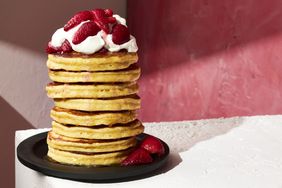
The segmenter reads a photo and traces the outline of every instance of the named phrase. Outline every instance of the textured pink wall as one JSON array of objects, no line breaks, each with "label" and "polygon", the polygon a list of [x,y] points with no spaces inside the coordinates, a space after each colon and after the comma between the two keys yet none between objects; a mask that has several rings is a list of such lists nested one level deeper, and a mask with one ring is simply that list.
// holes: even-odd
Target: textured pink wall
[{"label": "textured pink wall", "polygon": [[139,55],[143,74],[140,82],[141,86],[142,108],[140,117],[144,121],[155,121],[178,120],[223,117],[242,115],[273,114],[282,113],[282,61],[282,0],[220,0],[216,1],[208,0],[156,0],[152,1],[146,0],[128,1],[128,20],[132,33],[136,36],[140,48]]}]

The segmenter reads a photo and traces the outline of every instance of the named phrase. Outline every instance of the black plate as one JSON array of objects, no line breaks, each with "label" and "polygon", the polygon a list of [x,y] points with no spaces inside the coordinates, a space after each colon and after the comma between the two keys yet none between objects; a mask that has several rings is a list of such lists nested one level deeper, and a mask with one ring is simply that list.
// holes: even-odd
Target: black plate
[{"label": "black plate", "polygon": [[[17,148],[17,156],[20,162],[26,166],[32,169],[40,172],[46,175],[65,179],[69,179],[78,181],[91,182],[113,182],[128,181],[136,179],[143,178],[154,175],[154,171],[164,165],[167,160],[169,153],[169,148],[167,144],[162,141],[165,149],[165,154],[162,156],[157,158],[151,163],[143,165],[129,166],[112,166],[108,167],[104,166],[96,167],[89,167],[66,165],[54,162],[48,160],[46,156],[48,149],[46,141],[47,131],[33,136],[28,138],[20,143]],[[147,134],[144,133],[138,136],[138,140],[141,141]]]}]

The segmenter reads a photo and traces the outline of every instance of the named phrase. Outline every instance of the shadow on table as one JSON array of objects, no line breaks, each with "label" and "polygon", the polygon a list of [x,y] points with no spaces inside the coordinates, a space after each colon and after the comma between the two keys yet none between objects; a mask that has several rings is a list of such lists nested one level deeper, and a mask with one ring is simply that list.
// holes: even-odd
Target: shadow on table
[{"label": "shadow on table", "polygon": [[181,142],[181,147],[179,147],[172,149],[175,152],[180,153],[188,151],[191,148],[195,145],[199,143],[227,133],[233,129],[240,126],[242,123],[244,119],[241,117],[232,117],[234,118],[229,118],[211,119],[199,121],[190,121],[188,125],[182,125],[185,126],[190,126],[190,128],[182,129],[178,130],[182,132],[181,135],[185,134],[186,132],[187,137],[179,136],[178,139],[179,137],[179,142]]},{"label": "shadow on table", "polygon": [[[147,174],[149,175],[147,177],[160,175],[161,174],[166,173],[171,170],[178,166],[182,161],[182,159],[180,155],[180,153],[185,152],[192,148],[194,146],[199,143],[213,138],[217,136],[223,135],[227,133],[233,129],[241,125],[243,120],[242,118],[234,117],[236,118],[222,119],[218,119],[206,120],[201,124],[197,124],[196,122],[198,121],[193,121],[187,126],[191,126],[191,129],[186,129],[188,134],[186,138],[182,139],[181,140],[181,136],[176,138],[179,138],[179,142],[181,142],[182,147],[175,148],[174,149],[173,144],[168,144],[173,147],[171,147],[171,153],[168,160],[166,164],[163,168],[157,170],[151,174]],[[182,131],[184,129],[179,129],[174,131]],[[181,132],[182,136],[185,133]],[[182,125],[185,126],[187,125]]]},{"label": "shadow on table", "polygon": [[[171,170],[178,166],[182,161],[180,153],[189,151],[192,147],[199,143],[227,133],[233,129],[240,126],[243,122],[243,118],[238,117],[223,119],[211,119],[199,121],[179,122],[172,122],[170,126],[176,126],[171,135],[171,139],[165,140],[170,147],[171,151],[170,155],[166,164],[163,168],[159,169],[152,173],[144,177],[156,176],[161,174],[166,173]],[[180,143],[182,144],[176,144],[176,142]]]}]

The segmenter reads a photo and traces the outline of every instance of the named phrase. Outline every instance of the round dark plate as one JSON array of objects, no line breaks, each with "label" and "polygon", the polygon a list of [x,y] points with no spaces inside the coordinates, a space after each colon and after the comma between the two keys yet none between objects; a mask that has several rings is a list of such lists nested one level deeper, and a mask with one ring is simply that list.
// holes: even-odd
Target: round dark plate
[{"label": "round dark plate", "polygon": [[[30,137],[20,143],[17,148],[17,156],[20,162],[24,165],[32,169],[42,173],[49,176],[57,177],[65,179],[69,179],[78,181],[91,182],[113,182],[128,181],[141,178],[144,178],[154,174],[154,171],[164,165],[167,160],[169,153],[169,148],[167,144],[162,141],[165,149],[165,153],[163,156],[155,158],[153,162],[148,164],[132,166],[104,166],[92,167],[78,166],[66,165],[54,162],[48,160],[47,156],[48,147],[46,141],[47,135],[47,131]],[[147,134],[143,133],[137,137],[139,141],[143,140]]]}]

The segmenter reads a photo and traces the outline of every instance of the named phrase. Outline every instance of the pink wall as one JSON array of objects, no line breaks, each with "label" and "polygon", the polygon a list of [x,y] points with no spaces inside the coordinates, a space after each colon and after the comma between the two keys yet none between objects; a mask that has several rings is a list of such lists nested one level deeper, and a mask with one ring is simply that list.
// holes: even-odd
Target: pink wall
[{"label": "pink wall", "polygon": [[140,49],[139,53],[140,57],[139,63],[143,70],[143,74],[140,83],[141,87],[142,107],[140,114],[142,121],[156,121],[179,120],[224,117],[243,115],[272,114],[282,113],[282,61],[282,0],[220,0],[216,1],[208,0],[156,0],[152,1],[146,0],[137,0],[128,2],[128,20],[131,31],[136,36]]}]

